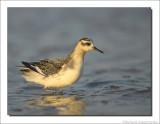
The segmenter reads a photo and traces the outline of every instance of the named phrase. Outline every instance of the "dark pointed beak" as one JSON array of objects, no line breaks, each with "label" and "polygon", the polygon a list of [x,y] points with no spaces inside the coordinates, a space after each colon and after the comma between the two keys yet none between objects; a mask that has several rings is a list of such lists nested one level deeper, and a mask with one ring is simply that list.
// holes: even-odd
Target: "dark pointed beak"
[{"label": "dark pointed beak", "polygon": [[104,53],[104,52],[95,47],[93,49],[99,52]]}]

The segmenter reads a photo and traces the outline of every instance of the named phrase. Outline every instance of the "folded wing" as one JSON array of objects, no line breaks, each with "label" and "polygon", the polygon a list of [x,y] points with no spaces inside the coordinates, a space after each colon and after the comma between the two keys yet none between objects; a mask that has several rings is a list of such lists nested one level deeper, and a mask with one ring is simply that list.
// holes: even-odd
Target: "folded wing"
[{"label": "folded wing", "polygon": [[57,58],[52,58],[41,60],[37,62],[32,62],[30,63],[26,62],[22,62],[23,65],[26,65],[24,66],[16,66],[22,68],[23,68],[23,70],[19,70],[24,73],[28,73],[30,69],[31,70],[34,71],[44,76],[46,76],[54,74],[59,72],[62,68],[62,66],[66,64],[69,60],[69,56],[65,56],[67,57]]}]

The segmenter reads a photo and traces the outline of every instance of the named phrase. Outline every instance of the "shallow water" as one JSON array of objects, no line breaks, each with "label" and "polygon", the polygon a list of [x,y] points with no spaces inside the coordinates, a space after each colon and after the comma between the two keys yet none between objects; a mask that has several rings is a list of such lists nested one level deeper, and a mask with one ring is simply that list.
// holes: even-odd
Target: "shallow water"
[{"label": "shallow water", "polygon": [[[69,8],[9,8],[8,11],[8,115],[109,115],[151,115],[152,111],[151,102],[152,98],[151,61],[151,8]],[[53,89],[58,93],[53,93],[42,90],[43,86],[31,82],[27,82],[22,78],[20,73],[15,66],[22,65],[20,61],[36,61],[44,58],[64,56],[71,52],[78,40],[83,37],[89,37],[93,39],[95,46],[104,51],[104,55],[95,51],[91,51],[86,54],[84,60],[84,71],[82,77],[74,84],[68,87],[63,88],[63,94],[59,94],[59,89]]]}]

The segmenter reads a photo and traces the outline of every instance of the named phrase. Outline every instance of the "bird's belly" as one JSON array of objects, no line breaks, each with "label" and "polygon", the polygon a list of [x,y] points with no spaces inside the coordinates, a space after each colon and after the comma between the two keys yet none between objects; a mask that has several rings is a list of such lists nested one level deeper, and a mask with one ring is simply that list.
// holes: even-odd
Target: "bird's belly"
[{"label": "bird's belly", "polygon": [[77,81],[80,77],[82,74],[82,68],[78,68],[80,69],[67,69],[64,71],[62,71],[57,74],[49,76],[46,80],[45,83],[47,87],[63,87],[71,85]]}]

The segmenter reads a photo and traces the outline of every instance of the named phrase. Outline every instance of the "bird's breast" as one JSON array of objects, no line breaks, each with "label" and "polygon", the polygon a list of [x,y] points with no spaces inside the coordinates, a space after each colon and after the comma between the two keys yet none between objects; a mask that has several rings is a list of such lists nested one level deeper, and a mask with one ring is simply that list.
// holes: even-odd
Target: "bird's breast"
[{"label": "bird's breast", "polygon": [[65,65],[68,66],[64,68],[66,69],[62,69],[62,73],[61,71],[62,76],[61,76],[63,81],[61,82],[68,84],[66,85],[70,85],[77,81],[81,76],[83,72],[83,62],[73,62],[73,64],[70,68],[70,64],[69,66]]},{"label": "bird's breast", "polygon": [[66,72],[64,72],[64,73],[74,80],[77,81],[80,77],[82,75],[83,69],[83,61],[81,61],[75,62],[77,61],[74,62],[70,65],[73,65],[71,67],[67,67]]}]

